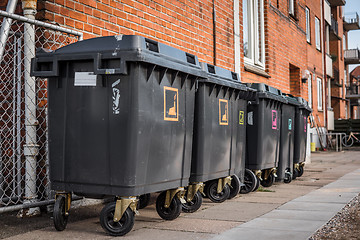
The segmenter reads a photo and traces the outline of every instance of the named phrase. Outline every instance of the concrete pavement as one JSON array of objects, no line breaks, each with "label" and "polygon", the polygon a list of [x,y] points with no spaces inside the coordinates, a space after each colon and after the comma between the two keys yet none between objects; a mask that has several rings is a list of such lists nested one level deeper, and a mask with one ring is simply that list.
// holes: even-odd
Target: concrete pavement
[{"label": "concrete pavement", "polygon": [[[360,181],[360,159],[358,151],[346,151],[341,153],[327,152],[312,154],[312,163],[306,166],[304,175],[288,184],[276,183],[265,191],[260,191],[237,197],[220,204],[215,204],[205,199],[200,211],[190,214],[182,213],[180,217],[172,221],[164,221],[156,213],[154,203],[139,212],[141,216],[137,216],[133,230],[125,236],[118,239],[145,239],[149,240],[170,239],[252,239],[258,237],[265,237],[269,239],[306,239],[331,218],[348,202],[360,192],[360,186],[357,186]],[[116,239],[105,234],[102,229],[99,222],[99,216],[102,206],[98,206],[92,209],[93,214],[83,220],[69,223],[65,231],[57,232],[52,226],[33,230],[18,234],[15,230],[10,239]],[[76,217],[77,211],[71,209],[70,218]],[[21,226],[21,219],[19,219],[19,229]],[[154,195],[151,202],[155,201]],[[48,219],[50,225],[52,219]]]}]

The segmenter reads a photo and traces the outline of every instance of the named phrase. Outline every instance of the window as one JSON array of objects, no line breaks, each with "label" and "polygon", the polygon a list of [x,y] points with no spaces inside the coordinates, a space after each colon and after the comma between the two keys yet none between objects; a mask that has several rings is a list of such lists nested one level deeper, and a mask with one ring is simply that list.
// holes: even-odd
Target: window
[{"label": "window", "polygon": [[262,68],[265,68],[265,52],[264,29],[264,4],[263,0],[244,0],[243,3],[243,32],[244,58],[245,62],[249,64],[256,65]]},{"label": "window", "polygon": [[309,8],[306,7],[306,36],[307,42],[311,43],[310,42],[311,38],[310,31],[310,12]]},{"label": "window", "polygon": [[309,74],[308,79],[308,99],[309,105],[312,109],[312,76],[313,75]]},{"label": "window", "polygon": [[318,110],[322,110],[323,108],[322,92],[322,80],[321,78],[317,78],[317,94]]},{"label": "window", "polygon": [[343,40],[343,50],[346,50],[347,49],[346,44],[346,36],[344,33],[343,37],[342,42]]},{"label": "window", "polygon": [[316,48],[319,50],[321,50],[320,41],[320,22],[319,18],[315,17],[315,38]]},{"label": "window", "polygon": [[289,0],[289,14],[293,16],[295,16],[295,0]]},{"label": "window", "polygon": [[330,40],[329,38],[330,34],[329,36],[330,32],[329,31],[330,27],[327,23],[326,25],[325,29],[326,33],[325,31],[325,37],[326,43],[325,43],[326,45],[325,46],[326,52],[329,56],[330,54]]}]

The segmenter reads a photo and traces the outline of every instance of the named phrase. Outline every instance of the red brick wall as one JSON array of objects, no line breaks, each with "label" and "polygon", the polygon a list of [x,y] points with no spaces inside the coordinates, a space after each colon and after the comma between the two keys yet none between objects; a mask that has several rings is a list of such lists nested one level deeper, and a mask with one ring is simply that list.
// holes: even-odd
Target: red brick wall
[{"label": "red brick wall", "polygon": [[[242,80],[248,82],[263,82],[279,89],[286,93],[291,93],[290,74],[290,64],[300,69],[300,74],[306,67],[306,39],[304,31],[305,27],[305,13],[303,8],[304,4],[303,0],[297,1],[297,15],[298,21],[289,16],[288,9],[288,0],[279,0],[279,9],[276,3],[277,2],[265,0],[265,33],[266,67],[265,71],[270,75],[270,79],[244,70],[244,65],[242,62]],[[299,79],[299,83],[295,96],[301,96],[307,99],[307,84],[302,84]],[[243,45],[241,51],[241,56],[243,59]]]},{"label": "red brick wall", "polygon": [[[213,0],[179,1],[172,1],[158,0],[154,1],[146,0],[125,0],[120,2],[112,0],[40,0],[38,3],[38,10],[37,19],[56,23],[69,28],[78,30],[84,33],[84,39],[95,37],[122,34],[134,34],[148,37],[197,55],[202,62],[214,63],[213,28]],[[216,20],[216,64],[229,69],[234,70],[233,6],[233,1],[215,1]]]}]

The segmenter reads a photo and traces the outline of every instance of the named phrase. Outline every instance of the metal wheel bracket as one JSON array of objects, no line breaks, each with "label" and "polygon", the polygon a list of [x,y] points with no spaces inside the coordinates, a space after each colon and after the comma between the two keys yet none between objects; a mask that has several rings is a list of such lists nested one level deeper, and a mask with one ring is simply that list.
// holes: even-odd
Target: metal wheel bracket
[{"label": "metal wheel bracket", "polygon": [[189,185],[187,189],[187,194],[186,201],[188,202],[192,201],[195,195],[199,190],[200,192],[200,193],[204,194],[203,189],[204,191],[204,183],[200,182],[201,183],[194,183]]},{"label": "metal wheel bracket", "polygon": [[300,168],[301,167],[304,167],[305,166],[305,162],[303,162],[299,163]]},{"label": "metal wheel bracket", "polygon": [[69,211],[71,206],[71,195],[72,197],[71,193],[64,192],[60,192],[55,194],[55,200],[56,200],[58,196],[64,196],[65,198],[65,215],[67,216],[69,215]]},{"label": "metal wheel bracket", "polygon": [[177,194],[181,202],[185,201],[184,198],[185,194],[185,190],[184,187],[180,187],[176,189],[167,190],[166,193],[165,201],[164,206],[165,208],[169,208],[171,203],[171,202]]},{"label": "metal wheel bracket", "polygon": [[257,177],[261,180],[263,180],[261,176],[262,175],[262,171],[260,170],[252,170]]},{"label": "metal wheel bracket", "polygon": [[275,178],[276,177],[277,177],[276,173],[277,169],[275,168],[270,168],[272,169],[268,169],[264,170],[264,180],[267,180],[270,175],[273,174]]},{"label": "metal wheel bracket", "polygon": [[299,172],[300,168],[300,164],[299,163],[295,163],[297,164],[294,164],[294,168],[298,170]]},{"label": "metal wheel bracket", "polygon": [[227,177],[218,179],[217,192],[217,193],[221,193],[223,190],[226,184],[230,185],[229,186],[231,185],[232,177],[230,176]]},{"label": "metal wheel bracket", "polygon": [[130,207],[131,210],[136,214],[138,214],[137,207],[138,198],[131,196],[129,197],[121,197],[116,200],[115,210],[114,215],[114,219],[113,217],[114,222],[119,222],[121,219],[127,208]]}]

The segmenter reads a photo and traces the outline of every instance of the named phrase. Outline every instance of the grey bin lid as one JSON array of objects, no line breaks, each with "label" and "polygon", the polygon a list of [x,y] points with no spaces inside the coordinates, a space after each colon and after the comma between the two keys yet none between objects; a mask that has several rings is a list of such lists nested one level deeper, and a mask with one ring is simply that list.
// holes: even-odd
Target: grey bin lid
[{"label": "grey bin lid", "polygon": [[223,68],[206,63],[202,62],[200,62],[200,65],[201,67],[207,74],[215,76],[218,78],[222,78],[222,79],[230,81],[241,82],[240,79],[239,74]]},{"label": "grey bin lid", "polygon": [[306,100],[305,99],[301,97],[297,97],[297,100],[300,104],[300,106],[298,107],[303,108],[309,111],[310,112],[312,112],[313,111]]},{"label": "grey bin lid", "polygon": [[[57,65],[59,61],[68,61],[89,59],[93,59],[95,64],[99,68],[94,70],[96,74],[109,74],[108,69],[101,69],[101,63],[102,59],[120,59],[120,68],[111,70],[110,74],[126,74],[125,62],[144,62],[156,65],[186,73],[202,78],[205,74],[201,69],[197,56],[191,54],[167,45],[141,36],[133,35],[119,35],[113,36],[94,38],[76,42],[51,52],[43,49],[37,49],[36,56],[32,61],[32,76],[58,76],[58,72]],[[38,64],[47,63],[51,65],[50,70],[46,71],[42,71]]]},{"label": "grey bin lid", "polygon": [[283,97],[287,100],[289,105],[300,106],[301,104],[297,99],[297,98],[289,94],[287,94],[283,93]]},{"label": "grey bin lid", "polygon": [[258,98],[271,99],[276,100],[283,103],[287,103],[287,101],[282,95],[282,91],[273,87],[267,85],[263,83],[247,83],[247,86],[256,90],[257,92],[257,96]]}]

